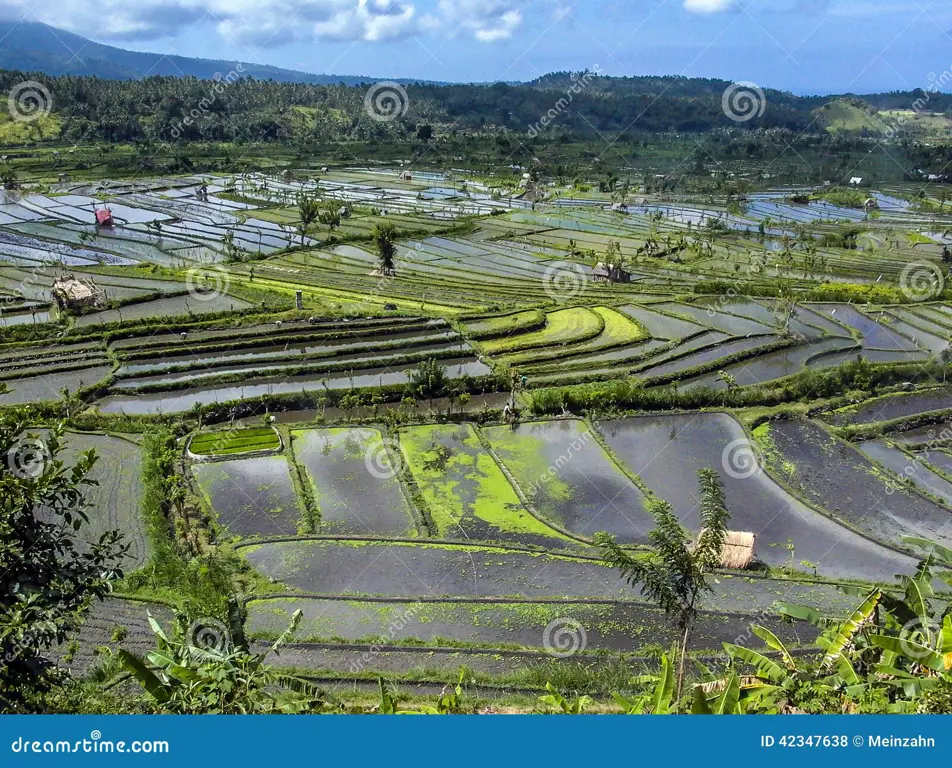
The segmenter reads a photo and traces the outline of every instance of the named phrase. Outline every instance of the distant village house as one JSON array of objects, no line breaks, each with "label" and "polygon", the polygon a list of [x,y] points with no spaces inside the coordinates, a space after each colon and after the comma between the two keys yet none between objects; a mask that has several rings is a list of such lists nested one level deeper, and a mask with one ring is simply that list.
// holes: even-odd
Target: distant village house
[{"label": "distant village house", "polygon": [[631,274],[625,270],[620,265],[610,264],[606,264],[602,262],[598,262],[593,272],[593,282],[618,283],[626,284],[631,282]]}]

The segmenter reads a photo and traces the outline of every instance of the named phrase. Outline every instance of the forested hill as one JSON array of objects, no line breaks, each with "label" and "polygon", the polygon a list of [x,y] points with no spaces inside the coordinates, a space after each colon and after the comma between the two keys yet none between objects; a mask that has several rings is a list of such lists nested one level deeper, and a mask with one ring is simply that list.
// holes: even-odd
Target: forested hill
[{"label": "forested hill", "polygon": [[[164,76],[125,80],[69,75],[53,77],[35,72],[0,71],[0,92],[9,93],[24,80],[38,80],[50,94],[51,115],[28,129],[39,139],[127,141],[181,140],[221,141],[252,140],[308,141],[379,140],[410,135],[426,124],[438,136],[448,131],[542,133],[549,139],[568,134],[591,136],[624,132],[630,137],[653,133],[701,133],[724,128],[734,131],[784,129],[798,133],[850,132],[863,135],[890,135],[899,118],[887,110],[925,109],[931,114],[928,122],[902,118],[903,131],[926,130],[947,138],[950,122],[941,113],[952,106],[948,95],[915,93],[833,98],[801,97],[767,88],[760,103],[757,93],[749,120],[731,120],[722,100],[729,81],[672,77],[611,78],[582,73],[555,73],[532,83],[477,85],[408,84],[389,106],[397,108],[396,120],[382,119],[367,108],[365,98],[375,82],[326,85],[286,82],[235,75],[223,81]],[[15,136],[26,138],[22,123],[19,130],[6,130],[7,144]],[[4,137],[3,122],[11,119],[0,113],[0,138]]]}]

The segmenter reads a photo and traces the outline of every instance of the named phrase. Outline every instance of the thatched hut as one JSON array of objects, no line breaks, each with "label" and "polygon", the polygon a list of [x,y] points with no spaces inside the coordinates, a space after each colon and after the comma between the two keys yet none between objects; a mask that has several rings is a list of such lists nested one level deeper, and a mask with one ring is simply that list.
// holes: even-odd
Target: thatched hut
[{"label": "thatched hut", "polygon": [[[750,532],[727,531],[721,553],[719,566],[723,568],[735,570],[745,570],[754,562],[756,535]],[[704,528],[699,535],[703,535]]]},{"label": "thatched hut", "polygon": [[611,264],[606,264],[602,262],[598,262],[592,273],[592,278],[594,282],[617,283],[621,283],[626,284],[631,282],[631,274],[622,268],[621,265]]},{"label": "thatched hut", "polygon": [[748,532],[728,531],[722,548],[720,564],[722,568],[741,570],[748,568],[753,563],[756,537],[754,533]]},{"label": "thatched hut", "polygon": [[78,310],[101,307],[105,305],[105,295],[103,290],[90,280],[80,280],[71,275],[67,275],[57,279],[53,284],[51,294],[53,299],[61,310]]}]

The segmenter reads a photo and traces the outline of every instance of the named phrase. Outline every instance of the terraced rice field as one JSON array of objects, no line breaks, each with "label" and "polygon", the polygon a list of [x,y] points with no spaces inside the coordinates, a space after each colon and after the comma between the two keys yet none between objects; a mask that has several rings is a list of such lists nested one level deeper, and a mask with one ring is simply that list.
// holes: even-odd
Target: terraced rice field
[{"label": "terraced rice field", "polygon": [[614,534],[625,543],[644,543],[652,524],[644,495],[614,464],[583,421],[566,420],[525,424],[513,435],[507,427],[492,427],[484,431],[488,444],[541,516],[559,528],[589,540],[598,532],[604,531]]},{"label": "terraced rice field", "polygon": [[692,475],[697,469],[705,467],[717,470],[723,481],[733,529],[755,533],[757,558],[772,567],[792,566],[796,571],[815,567],[818,573],[831,577],[887,580],[912,561],[871,542],[838,525],[811,509],[780,487],[760,466],[742,427],[727,414],[701,413],[679,416],[651,416],[602,423],[601,430],[616,456],[656,494],[671,504],[683,525],[698,534],[699,489]]},{"label": "terraced rice field", "polygon": [[[85,549],[85,543],[96,543],[107,531],[118,530],[123,534],[123,543],[129,547],[128,555],[121,561],[121,566],[127,574],[146,564],[151,551],[146,522],[140,512],[142,497],[142,452],[140,446],[129,440],[108,435],[68,432],[65,438],[61,457],[66,467],[74,465],[80,455],[91,450],[99,457],[88,478],[96,483],[86,489],[84,510],[89,520],[81,529],[81,549]],[[42,440],[45,434],[44,430],[28,430],[26,438],[32,435]]]},{"label": "terraced rice field", "polygon": [[278,434],[270,427],[250,429],[222,432],[208,432],[195,435],[188,444],[190,452],[199,456],[223,456],[261,451],[271,451],[278,450],[281,445],[281,440]]},{"label": "terraced rice field", "polygon": [[864,424],[901,419],[937,411],[952,409],[952,392],[943,387],[907,394],[894,394],[870,400],[858,406],[841,409],[824,418],[836,426]]},{"label": "terraced rice field", "polygon": [[835,519],[876,540],[894,547],[901,547],[904,536],[918,536],[942,542],[952,542],[952,511],[906,488],[874,465],[856,449],[835,439],[815,423],[804,421],[786,421],[770,426],[769,437],[777,453],[773,468],[781,481],[790,486],[800,496],[829,514]]},{"label": "terraced rice field", "polygon": [[599,334],[604,326],[604,320],[593,311],[585,308],[572,308],[552,312],[547,315],[544,329],[512,337],[482,342],[481,346],[487,354],[499,354],[539,347],[545,347],[588,340]]},{"label": "terraced rice field", "polygon": [[[273,638],[287,625],[289,615],[299,608],[304,614],[299,641],[309,643],[343,639],[352,643],[375,643],[381,640],[380,627],[395,626],[398,630],[385,636],[387,646],[410,642],[439,647],[463,643],[491,648],[515,646],[543,650],[545,627],[569,615],[586,628],[586,651],[635,652],[649,644],[673,642],[676,631],[658,610],[643,605],[573,601],[421,601],[379,602],[364,599],[336,600],[277,598],[253,601],[249,606],[249,624],[252,635]],[[714,614],[704,614],[692,646],[696,650],[716,650],[736,636],[731,618]],[[796,636],[789,626],[777,621],[771,627],[788,641],[794,641]]]},{"label": "terraced rice field", "polygon": [[[185,558],[199,552],[225,557],[235,593],[206,595],[214,606],[247,597],[246,629],[257,647],[283,632],[294,609],[303,610],[303,625],[280,663],[349,679],[370,647],[381,646],[360,675],[396,670],[439,677],[465,663],[507,675],[548,659],[544,632],[553,621],[572,617],[588,633],[583,665],[667,645],[675,638],[672,623],[602,561],[593,537],[606,531],[638,555],[650,544],[652,502],[668,501],[691,539],[699,533],[697,470],[711,467],[722,480],[732,529],[755,535],[747,572],[718,570],[691,648],[713,655],[761,622],[794,646],[813,643],[816,634],[775,618],[777,602],[804,603],[828,615],[845,615],[855,600],[837,589],[842,583],[890,583],[916,566],[903,537],[916,534],[952,546],[952,397],[935,375],[952,333],[952,308],[945,293],[914,303],[901,291],[900,274],[912,262],[940,263],[951,218],[885,193],[875,217],[825,202],[791,203],[788,190],[751,190],[745,203],[675,192],[613,212],[609,193],[553,188],[537,202],[497,180],[414,170],[410,179],[377,167],[300,171],[300,180],[259,173],[53,184],[48,194],[26,193],[0,202],[0,386],[0,407],[32,405],[39,421],[63,416],[113,433],[70,435],[68,459],[85,446],[101,452],[88,536],[117,526],[133,544],[131,590],[146,600],[191,593],[148,562],[165,531]],[[186,519],[145,520],[141,501],[158,481],[142,452],[153,436],[169,439],[160,465],[186,483]],[[90,643],[107,644],[111,620],[129,625],[128,646],[141,651],[151,642],[140,609],[111,599],[86,624],[76,668],[92,666]],[[90,311],[58,310],[51,296],[52,281],[66,271],[96,281],[107,303]],[[297,198],[305,192],[350,209],[333,234],[323,225],[299,237]],[[398,227],[395,274],[382,276],[370,232],[382,220]],[[629,282],[596,282],[594,267],[613,243],[618,244]],[[116,226],[97,230],[90,217],[107,190]],[[804,392],[834,369],[850,378],[839,391]],[[857,250],[834,246],[845,220],[860,228]],[[195,288],[196,274],[219,275],[222,290],[205,294]],[[148,603],[165,621],[169,608]],[[862,357],[869,366],[839,368]]]}]

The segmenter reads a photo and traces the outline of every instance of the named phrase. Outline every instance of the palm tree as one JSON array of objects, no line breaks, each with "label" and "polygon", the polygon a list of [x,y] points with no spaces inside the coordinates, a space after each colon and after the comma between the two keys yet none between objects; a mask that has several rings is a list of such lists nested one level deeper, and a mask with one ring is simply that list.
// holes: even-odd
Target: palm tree
[{"label": "palm tree", "polygon": [[332,202],[325,205],[324,209],[320,211],[319,218],[320,223],[328,227],[329,231],[332,233],[334,229],[340,226],[341,222],[341,215],[339,206],[336,203]]},{"label": "palm tree", "polygon": [[321,212],[321,205],[319,201],[312,197],[303,194],[298,197],[298,211],[300,222],[298,229],[301,239],[301,245],[303,246],[305,241],[305,237],[319,217]]},{"label": "palm tree", "polygon": [[945,384],[947,379],[947,372],[949,364],[952,363],[952,344],[950,344],[940,352],[940,358],[943,365],[943,384]]},{"label": "palm tree", "polygon": [[681,525],[670,504],[662,500],[651,504],[650,511],[658,526],[648,536],[654,551],[646,556],[629,554],[607,533],[597,533],[595,539],[607,565],[617,569],[628,584],[641,587],[641,593],[669,615],[675,617],[680,639],[675,648],[678,672],[677,681],[677,697],[679,701],[683,690],[686,656],[703,596],[714,591],[708,579],[720,562],[729,518],[721,479],[713,469],[700,469],[698,473],[701,496],[699,516],[701,527],[697,542],[693,547],[687,532]]},{"label": "palm tree", "polygon": [[727,405],[730,395],[737,386],[735,377],[731,374],[723,370],[718,371],[717,380],[725,384],[726,386],[724,401],[725,408]]},{"label": "palm tree", "polygon": [[393,224],[389,223],[375,225],[371,235],[378,254],[379,268],[382,275],[391,276],[395,274],[395,262],[396,248],[395,244],[396,230]]}]

